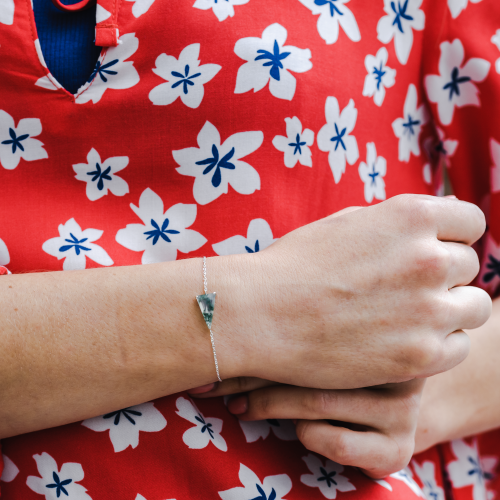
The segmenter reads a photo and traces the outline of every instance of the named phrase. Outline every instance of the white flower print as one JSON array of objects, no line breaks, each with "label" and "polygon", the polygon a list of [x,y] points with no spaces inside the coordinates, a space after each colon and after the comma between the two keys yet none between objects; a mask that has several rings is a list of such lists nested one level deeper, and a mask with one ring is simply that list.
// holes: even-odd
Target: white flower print
[{"label": "white flower print", "polygon": [[439,118],[443,125],[449,125],[453,119],[455,106],[460,107],[469,105],[480,106],[479,91],[477,87],[473,82],[481,82],[487,77],[490,67],[490,63],[484,59],[476,58],[471,58],[463,65],[465,56],[462,43],[458,38],[451,42],[441,42],[440,47],[441,53],[439,61],[439,75],[427,75],[424,80],[429,101],[437,103]]},{"label": "white flower print", "polygon": [[[500,51],[500,29],[498,29],[493,37],[492,37],[491,41]],[[500,74],[500,58],[496,60],[495,65],[496,72]]]},{"label": "white flower print", "polygon": [[221,22],[225,20],[229,17],[233,17],[235,13],[234,8],[235,5],[243,5],[249,2],[249,0],[196,0],[193,7],[202,10],[206,10],[213,9],[213,13],[216,15],[217,19]]},{"label": "white flower print", "polygon": [[86,268],[86,260],[87,256],[91,260],[103,266],[109,266],[113,265],[113,261],[104,249],[94,243],[102,236],[103,231],[96,229],[87,229],[82,231],[80,226],[73,217],[64,224],[60,224],[58,228],[59,233],[59,237],[52,238],[44,242],[42,246],[43,251],[52,256],[57,257],[58,260],[65,259],[63,265],[63,270],[82,270]]},{"label": "white flower print", "polygon": [[327,97],[325,105],[325,115],[327,123],[320,130],[317,137],[317,143],[320,150],[325,152],[329,152],[329,164],[334,177],[335,183],[339,183],[342,175],[345,171],[346,165],[346,160],[351,166],[359,159],[359,152],[356,138],[349,134],[353,131],[357,118],[357,111],[353,100],[351,99],[346,107],[340,112],[338,101],[335,97]]},{"label": "white flower print", "polygon": [[265,439],[269,436],[271,429],[277,438],[286,441],[297,440],[297,437],[294,424],[290,420],[286,420],[266,419],[268,420],[256,421],[245,421],[239,420],[240,425],[245,436],[247,443],[254,442],[261,438]]},{"label": "white flower print", "polygon": [[273,96],[281,99],[292,100],[296,89],[296,79],[290,72],[302,73],[308,71],[312,68],[310,49],[300,49],[296,47],[284,45],[287,38],[287,30],[279,24],[275,23],[267,27],[262,34],[262,38],[250,37],[241,39],[236,42],[234,51],[239,57],[247,62],[238,69],[235,94],[244,93],[252,90],[256,92],[261,90],[269,83],[269,90]]},{"label": "white flower print", "polygon": [[473,486],[473,500],[485,500],[488,498],[486,484],[494,478],[494,474],[498,460],[496,457],[480,457],[479,454],[476,440],[473,441],[472,445],[468,445],[464,440],[459,439],[451,442],[451,448],[457,459],[458,460],[448,463],[447,468],[451,482],[454,488],[460,488],[468,486]]},{"label": "white flower print", "polygon": [[396,70],[393,69],[387,66],[388,52],[385,47],[381,47],[375,56],[368,54],[365,58],[365,67],[368,73],[364,80],[363,96],[374,98],[374,102],[377,106],[381,106],[385,98],[386,88],[392,87],[395,83]]},{"label": "white flower print", "polygon": [[434,149],[438,156],[439,154],[439,158],[449,169],[450,165],[450,159],[455,153],[457,149],[458,145],[458,141],[453,139],[447,139],[444,132],[440,127],[436,127],[438,137],[438,141],[434,143]]},{"label": "white flower print", "polygon": [[132,8],[132,13],[136,19],[142,15],[147,12],[154,2],[156,0],[128,0],[126,1],[134,2],[134,4]]},{"label": "white flower print", "polygon": [[16,127],[13,117],[3,110],[0,110],[0,163],[6,170],[12,170],[16,168],[22,158],[26,161],[33,161],[48,158],[48,154],[44,148],[42,142],[34,138],[42,132],[42,125],[40,119],[34,118],[29,118],[21,119]]},{"label": "white flower print", "polygon": [[64,463],[59,471],[56,461],[47,453],[45,452],[40,455],[36,454],[33,457],[37,464],[38,472],[43,477],[31,476],[27,477],[27,486],[36,493],[41,495],[45,495],[46,500],[56,500],[64,496],[72,500],[93,500],[86,492],[87,491],[85,487],[77,483],[83,480],[84,476],[84,472],[80,463]]},{"label": "white flower print", "polygon": [[418,100],[416,86],[410,83],[404,104],[403,117],[395,120],[392,124],[394,133],[399,140],[398,155],[399,161],[409,162],[411,152],[416,156],[420,156],[420,149],[419,140],[422,128],[428,122],[428,113],[426,108],[423,104],[417,108]]},{"label": "white flower print", "polygon": [[410,468],[406,466],[406,468],[399,471],[390,475],[390,477],[394,478],[403,482],[419,497],[425,498],[423,493],[420,487],[413,478],[413,474]]},{"label": "white flower print", "polygon": [[337,492],[346,492],[356,490],[355,486],[349,482],[349,479],[341,474],[344,470],[344,466],[327,459],[325,463],[313,454],[310,454],[302,458],[312,474],[303,474],[300,479],[302,483],[310,487],[318,488],[325,498],[334,500],[337,496]]},{"label": "white flower print", "polygon": [[13,23],[15,9],[15,5],[14,0],[0,0],[0,23],[7,25],[12,25]]},{"label": "white flower print", "polygon": [[[104,21],[113,15],[103,7],[97,3],[96,8],[96,24],[97,24]],[[133,0],[128,0],[131,1],[135,1]]]},{"label": "white flower print", "polygon": [[102,162],[99,154],[93,147],[87,155],[87,163],[76,164],[72,166],[76,174],[76,179],[87,183],[86,190],[87,197],[92,201],[97,200],[108,194],[108,190],[116,196],[123,196],[129,192],[129,188],[127,182],[116,174],[127,166],[129,162],[128,156],[114,157],[110,158]]},{"label": "white flower print", "polygon": [[[469,0],[448,0],[448,5],[452,18],[457,18],[460,13],[467,7],[468,3]],[[482,0],[470,0],[471,3],[477,3],[481,1]]]},{"label": "white flower print", "polygon": [[376,148],[374,143],[367,143],[367,152],[366,163],[361,162],[358,169],[361,180],[364,182],[364,195],[367,203],[371,203],[375,197],[378,200],[385,200],[386,198],[384,177],[386,173],[387,166],[386,159],[380,156],[377,157]]},{"label": "white flower print", "polygon": [[299,0],[304,6],[311,10],[313,15],[320,15],[317,22],[317,30],[322,39],[328,44],[334,44],[338,39],[340,25],[349,39],[354,42],[360,41],[361,35],[355,17],[346,5],[351,0]]},{"label": "white flower print", "polygon": [[0,240],[0,266],[5,266],[10,263],[10,255],[7,247],[5,243],[1,238]]},{"label": "white flower print", "polygon": [[284,162],[286,167],[293,168],[299,162],[303,165],[312,167],[312,158],[311,151],[309,147],[313,145],[314,139],[314,132],[309,129],[302,130],[302,126],[301,121],[296,117],[291,118],[285,118],[287,136],[275,136],[272,142],[276,149],[284,153]]},{"label": "white flower print", "polygon": [[0,481],[6,482],[10,482],[14,480],[18,474],[20,469],[16,466],[10,458],[5,455],[2,455],[3,463],[4,467],[0,479]]},{"label": "white flower print", "polygon": [[265,500],[287,500],[283,497],[288,494],[292,487],[292,482],[290,478],[287,474],[283,474],[265,477],[262,483],[256,474],[250,469],[244,465],[240,463],[239,478],[244,487],[237,487],[224,491],[218,492],[222,500],[240,500],[244,499]]},{"label": "white flower print", "polygon": [[138,49],[139,41],[134,32],[122,35],[119,39],[119,44],[115,47],[110,47],[105,51],[104,58],[99,59],[93,71],[87,84],[81,88],[75,102],[79,104],[83,104],[92,101],[94,104],[100,101],[104,93],[108,89],[127,89],[136,85],[140,79],[139,75],[133,64],[133,61],[127,61]]},{"label": "white flower print", "polygon": [[231,135],[222,145],[220,135],[216,127],[207,121],[199,133],[197,138],[198,148],[192,147],[180,150],[172,151],[174,159],[180,166],[176,170],[182,175],[194,177],[193,196],[198,204],[205,205],[213,201],[223,194],[227,194],[229,184],[237,193],[249,195],[260,189],[260,177],[258,172],[248,163],[241,161],[242,158],[257,150],[263,142],[263,135],[261,131],[242,132]]},{"label": "white flower print", "polygon": [[159,410],[155,408],[153,401],[135,406],[129,407],[100,416],[83,421],[82,425],[96,432],[110,431],[109,436],[115,452],[120,452],[124,450],[129,446],[136,448],[139,443],[139,432],[158,432],[164,429],[167,425],[167,421]]},{"label": "white flower print", "polygon": [[384,9],[387,15],[382,17],[377,24],[377,28],[378,40],[385,44],[390,42],[394,37],[394,42],[396,55],[399,61],[403,65],[407,63],[413,43],[413,30],[420,31],[424,29],[425,21],[425,14],[420,8],[423,0],[384,0]]},{"label": "white flower print", "polygon": [[190,108],[198,108],[201,103],[204,96],[204,84],[212,80],[222,67],[215,64],[205,64],[200,66],[199,56],[200,48],[200,43],[195,43],[184,48],[180,54],[178,61],[174,56],[170,56],[164,53],[159,56],[156,60],[156,66],[152,71],[168,82],[159,85],[151,90],[149,94],[149,99],[156,105],[168,105],[173,103],[179,96],[183,103]]},{"label": "white flower print", "polygon": [[223,423],[222,419],[205,417],[198,409],[193,402],[183,397],[179,397],[176,402],[177,410],[176,414],[196,425],[183,433],[183,442],[191,449],[202,449],[208,446],[211,441],[219,450],[226,452],[228,448],[225,440],[221,435]]},{"label": "white flower print", "polygon": [[199,249],[207,242],[206,238],[196,231],[188,229],[195,221],[198,207],[194,204],[185,204],[179,203],[174,205],[164,212],[164,204],[161,198],[148,187],[141,195],[139,201],[139,206],[129,204],[135,214],[142,220],[143,224],[128,224],[125,229],[120,229],[116,236],[116,242],[133,251],[142,252],[142,264],[147,264],[177,260],[177,252],[188,253]]},{"label": "white flower print", "polygon": [[411,461],[416,474],[419,478],[423,485],[422,492],[427,500],[445,500],[444,489],[437,485],[435,475],[435,466],[433,462],[425,461],[421,466],[415,461]]},{"label": "white flower print", "polygon": [[247,232],[247,237],[240,235],[233,236],[221,242],[215,244],[211,247],[218,256],[251,253],[256,253],[263,250],[268,247],[278,239],[274,239],[272,231],[268,223],[262,219],[254,219],[249,224]]}]

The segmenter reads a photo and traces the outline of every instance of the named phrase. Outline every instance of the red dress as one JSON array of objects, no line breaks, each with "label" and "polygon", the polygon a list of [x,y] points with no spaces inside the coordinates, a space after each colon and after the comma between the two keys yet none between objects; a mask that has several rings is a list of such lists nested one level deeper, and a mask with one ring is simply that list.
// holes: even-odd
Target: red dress
[{"label": "red dress", "polygon": [[[483,262],[478,283],[493,293],[500,282],[500,226],[498,220],[500,197],[500,99],[500,4],[494,0],[195,0],[98,0],[96,44],[106,46],[89,81],[75,96],[65,92],[46,69],[37,38],[32,9],[28,0],[0,0],[0,265],[17,272],[144,264],[192,257],[258,252],[289,231],[351,205],[367,205],[401,193],[440,193],[439,167],[446,166],[458,197],[479,204],[489,216],[489,231],[478,246]],[[430,500],[444,500],[445,491],[455,499],[491,500],[500,489],[496,474],[500,445],[500,433],[440,445],[416,457],[408,469],[378,482],[307,451],[297,440],[290,421],[240,422],[226,410],[223,399],[192,402],[186,394],[177,394],[80,422],[3,440],[2,497],[8,500],[62,499],[77,500],[154,500],[177,499],[270,500],[426,497]]]}]

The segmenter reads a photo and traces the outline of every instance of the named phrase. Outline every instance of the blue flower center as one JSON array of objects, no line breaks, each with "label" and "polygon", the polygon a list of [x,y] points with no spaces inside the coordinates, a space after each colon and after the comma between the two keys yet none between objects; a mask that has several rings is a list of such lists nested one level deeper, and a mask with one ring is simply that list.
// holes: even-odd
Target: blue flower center
[{"label": "blue flower center", "polygon": [[134,410],[132,410],[127,407],[127,408],[113,412],[103,415],[104,419],[114,418],[114,425],[119,425],[121,414],[131,423],[135,425],[136,423],[133,417],[142,416],[141,412]]},{"label": "blue flower center", "polygon": [[11,144],[12,146],[12,154],[16,154],[15,153],[18,148],[22,151],[24,152],[24,148],[22,144],[21,145],[21,141],[26,140],[29,136],[29,134],[24,134],[20,136],[17,136],[15,130],[11,128],[9,128],[9,136],[12,138],[7,140],[2,141],[2,144],[8,145]]},{"label": "blue flower center", "polygon": [[376,177],[380,175],[380,173],[375,170],[375,165],[372,165],[372,173],[367,174],[371,177],[371,186],[376,185]]},{"label": "blue flower center", "polygon": [[57,498],[59,498],[61,494],[61,492],[65,494],[66,496],[70,496],[64,486],[69,485],[72,481],[72,479],[68,479],[61,481],[57,473],[54,470],[53,475],[54,484],[47,484],[46,487],[52,489],[52,488],[56,488],[56,492]]},{"label": "blue flower center", "polygon": [[92,73],[89,78],[88,83],[92,82],[97,75],[99,75],[102,81],[106,83],[107,79],[106,75],[116,75],[119,73],[116,71],[108,69],[113,66],[119,62],[119,59],[116,59],[105,64],[103,66],[100,61],[97,61],[96,65]]},{"label": "blue flower center", "polygon": [[344,14],[338,9],[334,2],[338,1],[336,0],[315,0],[314,3],[319,6],[323,6],[328,4],[330,9],[330,13],[331,17],[334,17],[335,12],[336,13],[341,16]]},{"label": "blue flower center", "polygon": [[404,32],[402,24],[402,20],[406,20],[411,21],[415,18],[407,14],[408,0],[406,0],[402,6],[400,0],[398,0],[397,8],[395,2],[391,2],[391,7],[396,15],[392,25],[396,25],[401,33],[405,33]]},{"label": "blue flower center", "polygon": [[405,123],[403,123],[404,131],[404,133],[408,132],[409,137],[410,136],[415,134],[414,126],[420,125],[421,122],[418,120],[413,120],[413,119],[409,113],[408,116],[408,121]]},{"label": "blue flower center", "polygon": [[81,250],[82,251],[91,251],[91,249],[84,246],[81,244],[88,240],[88,238],[84,238],[80,240],[77,239],[73,234],[74,233],[70,233],[70,235],[71,239],[65,239],[66,242],[71,243],[68,245],[64,245],[59,248],[60,253],[61,252],[66,252],[73,248],[75,249],[76,255],[80,255]]},{"label": "blue flower center", "polygon": [[214,432],[212,429],[212,425],[211,423],[207,423],[201,414],[197,414],[199,415],[194,418],[203,425],[202,426],[201,433],[207,432],[212,440],[214,439]]},{"label": "blue flower center", "polygon": [[275,39],[273,51],[272,53],[268,51],[262,49],[257,51],[258,54],[262,54],[255,58],[255,61],[260,60],[269,60],[268,62],[262,63],[264,67],[271,66],[270,71],[270,75],[274,80],[280,81],[280,69],[285,69],[281,61],[287,58],[291,53],[287,52],[280,53],[280,49],[278,44]]},{"label": "blue flower center", "polygon": [[212,185],[216,188],[220,186],[222,178],[221,167],[229,170],[233,170],[236,168],[234,164],[228,161],[234,156],[235,151],[234,146],[229,153],[228,153],[219,160],[219,153],[218,149],[215,144],[212,147],[212,157],[196,162],[196,165],[208,165],[203,171],[203,175],[209,174],[213,169],[214,171],[212,178]]},{"label": "blue flower center", "polygon": [[336,123],[335,124],[336,136],[335,136],[330,139],[332,142],[336,142],[335,147],[335,152],[340,144],[344,150],[345,151],[346,151],[346,147],[343,138],[346,133],[346,128],[343,128],[340,132]]},{"label": "blue flower center", "polygon": [[381,61],[380,66],[380,68],[374,67],[373,69],[373,73],[375,76],[375,77],[377,84],[377,90],[379,90],[382,83],[382,79],[383,77],[386,73],[386,71],[383,71],[383,64]]},{"label": "blue flower center", "polygon": [[109,174],[111,170],[111,166],[108,166],[103,172],[100,165],[96,162],[96,170],[91,172],[87,172],[87,175],[93,176],[91,180],[93,182],[98,181],[97,186],[100,191],[104,189],[104,180],[113,180]]},{"label": "blue flower center", "polygon": [[201,76],[201,73],[197,73],[192,75],[189,75],[190,68],[189,65],[185,65],[184,75],[176,71],[172,71],[171,74],[175,77],[180,79],[172,85],[172,88],[175,88],[182,84],[183,84],[183,90],[184,94],[188,94],[188,87],[196,85],[190,80]]},{"label": "blue flower center", "polygon": [[260,495],[251,500],[275,500],[276,498],[276,493],[273,487],[272,491],[268,497],[262,487],[258,484],[256,484],[256,487]]},{"label": "blue flower center", "polygon": [[302,153],[301,147],[306,145],[306,142],[301,142],[301,139],[300,134],[297,133],[295,141],[295,143],[289,143],[288,145],[292,147],[294,147],[294,155],[298,152],[299,155],[303,154]]},{"label": "blue flower center", "polygon": [[245,246],[247,253],[255,253],[259,252],[259,240],[256,240],[255,245],[253,250],[251,247]]},{"label": "blue flower center", "polygon": [[494,276],[499,276],[500,278],[500,260],[496,259],[493,255],[489,254],[488,257],[489,261],[486,265],[486,268],[490,270],[490,271],[486,273],[483,277],[483,282],[488,283],[493,280]]},{"label": "blue flower center", "polygon": [[160,238],[169,243],[172,243],[168,235],[179,234],[181,233],[176,230],[172,229],[168,229],[169,224],[169,220],[167,217],[163,222],[161,228],[155,220],[151,218],[151,224],[154,229],[149,231],[142,233],[149,236],[146,241],[153,238],[153,245],[157,245],[156,244]]},{"label": "blue flower center", "polygon": [[443,90],[449,89],[449,99],[450,101],[455,93],[458,97],[460,94],[460,89],[459,84],[467,82],[471,80],[471,78],[467,76],[459,77],[459,71],[458,67],[454,67],[451,74],[451,81],[443,86]]},{"label": "blue flower center", "polygon": [[320,471],[322,475],[322,476],[318,477],[317,481],[326,481],[328,487],[330,487],[333,485],[337,485],[338,483],[332,478],[336,475],[336,471],[333,471],[329,473],[322,467],[320,467]]}]

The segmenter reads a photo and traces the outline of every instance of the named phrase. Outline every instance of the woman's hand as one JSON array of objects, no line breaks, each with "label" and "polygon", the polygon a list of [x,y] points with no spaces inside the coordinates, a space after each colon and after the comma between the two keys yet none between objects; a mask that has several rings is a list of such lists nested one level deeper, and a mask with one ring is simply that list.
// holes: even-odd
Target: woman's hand
[{"label": "woman's hand", "polygon": [[[419,404],[424,380],[416,379],[411,381],[374,388],[347,390],[321,390],[279,385],[259,389],[236,396],[228,402],[228,410],[243,420],[284,419],[295,419],[298,438],[306,448],[341,464],[359,467],[368,475],[374,478],[381,478],[404,468],[409,462],[414,450]],[[218,389],[218,393],[237,390],[235,384],[223,382]],[[265,384],[266,381],[240,381],[248,387]]]},{"label": "woman's hand", "polygon": [[214,322],[221,374],[225,379],[224,366],[233,362],[228,353],[237,351],[243,363],[238,375],[262,378],[292,385],[329,389],[356,388],[410,380],[416,377],[425,377],[450,369],[466,357],[470,341],[462,329],[478,327],[486,321],[491,311],[491,300],[484,290],[468,286],[480,269],[477,256],[471,246],[482,234],[485,227],[484,215],[476,206],[462,201],[419,195],[401,195],[374,206],[360,209],[349,209],[293,231],[262,252],[248,256],[209,259],[209,274],[213,287],[218,291],[219,323],[216,310]]}]

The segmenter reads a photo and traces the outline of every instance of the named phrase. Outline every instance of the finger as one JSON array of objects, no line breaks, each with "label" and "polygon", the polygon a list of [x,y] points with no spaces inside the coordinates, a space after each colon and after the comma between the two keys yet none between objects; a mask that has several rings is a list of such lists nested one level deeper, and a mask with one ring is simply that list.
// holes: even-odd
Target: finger
[{"label": "finger", "polygon": [[[404,427],[407,423],[407,419],[401,419],[399,415],[406,414],[411,410],[407,407],[411,402],[411,398],[394,390],[381,389],[331,390],[321,390],[289,386],[278,386],[258,390],[237,397],[228,402],[228,410],[243,420],[290,419],[304,419],[311,420],[326,419],[349,422],[379,429],[390,429],[396,427]],[[415,414],[415,421],[418,408],[418,397],[413,401]],[[420,388],[414,392],[420,394],[422,381],[411,382]]]},{"label": "finger", "polygon": [[410,461],[414,446],[413,440],[409,439],[398,441],[383,434],[375,432],[358,432],[346,428],[333,426],[323,421],[316,421],[300,420],[296,426],[297,436],[304,446],[309,450],[324,456],[337,463],[347,466],[355,466],[363,469],[366,474],[374,478],[381,478],[404,468]]},{"label": "finger", "polygon": [[449,251],[450,257],[450,262],[447,280],[447,284],[450,289],[454,287],[467,285],[472,282],[479,272],[480,266],[479,260],[477,254],[473,248],[465,244],[453,242],[445,242],[441,244]]},{"label": "finger", "polygon": [[188,393],[193,396],[199,398],[204,398],[229,395],[250,391],[277,384],[274,382],[258,378],[250,377],[238,377],[229,379],[223,381],[189,390]]},{"label": "finger", "polygon": [[434,212],[434,219],[437,225],[437,238],[442,241],[452,241],[464,243],[470,245],[477,241],[483,234],[486,227],[486,223],[484,214],[476,205],[456,199],[450,198],[436,198],[437,202]]},{"label": "finger", "polygon": [[480,327],[487,321],[491,314],[492,308],[492,302],[490,297],[487,292],[479,288],[471,286],[461,286],[453,288],[448,291],[448,298],[450,302],[450,309],[455,325],[455,330],[470,329],[474,329]]}]

